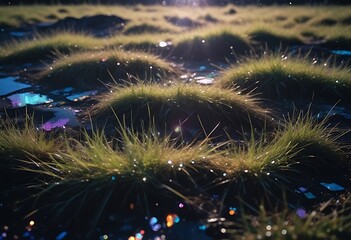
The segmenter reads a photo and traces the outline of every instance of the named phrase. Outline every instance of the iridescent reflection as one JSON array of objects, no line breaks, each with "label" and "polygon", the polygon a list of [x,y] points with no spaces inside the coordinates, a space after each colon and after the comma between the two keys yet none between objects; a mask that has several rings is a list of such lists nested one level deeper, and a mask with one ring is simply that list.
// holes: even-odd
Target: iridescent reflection
[{"label": "iridescent reflection", "polygon": [[20,107],[28,105],[36,105],[40,104],[51,103],[53,100],[49,98],[45,95],[38,94],[32,93],[22,93],[18,94],[15,94],[8,97],[8,98],[11,102],[13,107]]},{"label": "iridescent reflection", "polygon": [[42,129],[46,131],[50,131],[56,128],[64,127],[66,126],[75,127],[79,125],[79,123],[75,116],[76,112],[74,109],[68,108],[50,108],[44,110],[48,112],[53,112],[54,116],[54,117],[50,119],[41,126]]},{"label": "iridescent reflection", "polygon": [[59,119],[55,121],[49,121],[45,123],[42,125],[42,129],[46,131],[50,131],[54,129],[54,128],[63,127],[69,122],[69,119],[65,118],[61,119]]}]

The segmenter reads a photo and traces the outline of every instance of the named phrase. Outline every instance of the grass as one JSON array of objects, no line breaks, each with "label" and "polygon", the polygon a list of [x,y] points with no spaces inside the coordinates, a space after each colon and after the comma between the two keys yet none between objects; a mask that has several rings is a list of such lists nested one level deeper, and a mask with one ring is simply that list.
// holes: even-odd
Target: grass
[{"label": "grass", "polygon": [[102,41],[89,36],[84,34],[75,33],[67,32],[59,32],[55,34],[45,35],[40,35],[36,36],[33,40],[15,41],[7,44],[1,49],[0,62],[11,63],[39,62],[41,61],[51,59],[59,53],[66,54],[83,50],[96,49],[101,49],[103,46]]},{"label": "grass", "polygon": [[278,197],[286,191],[293,192],[293,185],[311,178],[322,178],[333,176],[340,174],[340,170],[347,166],[347,156],[337,141],[339,136],[335,129],[329,129],[324,126],[324,122],[317,123],[308,115],[299,114],[286,121],[283,128],[279,128],[271,135],[265,132],[259,140],[252,138],[243,145],[239,145],[235,144],[229,149],[227,154],[223,160],[218,160],[218,165],[217,169],[221,169],[226,175],[225,180],[221,180],[224,185],[229,184],[229,189],[237,195],[249,203],[252,199],[255,204],[263,199],[267,203],[271,202],[276,203],[280,201]]},{"label": "grass", "polygon": [[73,86],[81,88],[90,88],[101,84],[101,82],[106,83],[112,82],[121,83],[131,81],[137,81],[134,79],[140,79],[146,81],[160,81],[167,77],[175,76],[177,72],[170,63],[154,55],[138,51],[126,51],[115,49],[110,50],[92,51],[88,51],[60,57],[54,63],[38,74],[39,83],[50,87],[51,88],[67,86]]},{"label": "grass", "polygon": [[[82,141],[70,140],[65,141],[67,145],[65,150],[52,156],[51,161],[34,160],[36,164],[29,171],[39,174],[47,181],[41,193],[37,196],[39,202],[43,198],[46,205],[49,199],[53,199],[52,206],[61,217],[68,213],[71,217],[64,217],[66,223],[74,220],[74,216],[89,215],[87,222],[94,227],[105,213],[110,214],[109,210],[123,212],[129,209],[131,202],[137,208],[141,207],[143,212],[152,207],[148,203],[148,201],[160,201],[174,195],[178,190],[184,193],[185,188],[190,192],[202,192],[197,180],[203,178],[203,173],[208,171],[210,167],[207,158],[215,158],[219,155],[215,151],[216,147],[210,147],[208,138],[201,142],[179,146],[176,140],[167,135],[162,136],[152,127],[147,130],[138,132],[124,126],[121,126],[120,139],[108,140],[105,135],[104,131],[94,131],[91,135],[86,132],[83,133]],[[86,211],[92,207],[97,210]]]},{"label": "grass", "polygon": [[[1,42],[0,61],[9,66],[21,67],[20,63],[34,63],[33,67],[26,67],[31,75],[44,60],[48,65],[37,75],[40,87],[57,88],[72,86],[76,88],[94,88],[116,82],[121,86],[109,88],[110,92],[95,98],[99,102],[86,111],[85,107],[94,100],[75,105],[82,108],[83,118],[89,116],[94,130],[83,130],[80,136],[54,136],[37,128],[29,115],[21,122],[6,120],[0,124],[0,154],[3,178],[14,183],[38,184],[38,179],[45,183],[39,184],[38,207],[44,208],[43,215],[47,218],[46,206],[53,206],[56,214],[64,221],[76,220],[72,233],[92,226],[116,212],[123,217],[132,212],[130,202],[139,206],[150,217],[149,207],[160,213],[180,199],[192,206],[204,206],[205,202],[195,203],[191,199],[207,199],[219,193],[225,205],[240,197],[250,204],[279,205],[282,193],[291,197],[297,184],[328,178],[335,180],[343,177],[349,163],[348,146],[344,146],[336,129],[328,129],[326,121],[318,123],[309,115],[298,114],[277,125],[271,120],[271,112],[263,107],[256,97],[274,100],[310,100],[314,98],[332,104],[341,99],[343,103],[349,103],[350,69],[334,66],[329,59],[321,63],[302,57],[270,54],[245,60],[239,65],[224,71],[212,87],[172,82],[178,73],[169,62],[149,53],[156,53],[174,60],[189,60],[231,62],[244,54],[267,47],[273,51],[290,46],[310,43],[334,49],[350,49],[350,15],[348,8],[315,6],[311,7],[286,6],[257,7],[249,6],[203,7],[199,8],[152,6],[109,6],[84,4],[79,6],[47,6],[41,5],[0,7],[0,25],[7,31],[9,27],[29,26],[41,22],[52,22],[69,16],[78,18],[100,14],[117,15],[128,21],[121,32],[108,38],[96,38],[81,33],[59,32],[19,41]],[[225,228],[230,239],[240,238],[335,239],[349,238],[349,198],[344,207],[329,212],[313,211],[300,218],[288,210],[270,216],[264,209],[256,216],[242,216],[235,229]],[[13,168],[27,171],[17,175]],[[9,184],[4,182],[1,189],[10,189]],[[166,47],[159,46],[162,41],[171,43]],[[56,229],[58,223],[46,223]],[[154,202],[161,203],[161,208],[154,207]],[[303,199],[294,195],[293,201]],[[28,189],[28,194],[38,192]],[[20,166],[13,160],[20,160]]]},{"label": "grass", "polygon": [[155,84],[140,84],[133,86],[113,89],[111,93],[100,98],[100,102],[91,108],[91,112],[93,120],[113,130],[116,126],[116,116],[121,119],[125,114],[135,125],[147,116],[154,118],[158,127],[183,134],[183,137],[187,136],[193,136],[194,132],[203,131],[211,132],[219,123],[219,129],[227,129],[232,134],[233,129],[229,126],[234,126],[235,131],[242,133],[242,128],[246,129],[251,127],[251,124],[261,129],[264,125],[271,126],[272,124],[268,116],[268,111],[259,106],[254,98],[246,95],[241,95],[234,91],[227,89],[221,89],[214,87],[200,86],[196,84],[182,84],[180,83],[167,86],[162,86]]},{"label": "grass", "polygon": [[14,120],[7,119],[1,120],[0,129],[0,149],[1,159],[5,159],[8,163],[11,159],[22,160],[27,160],[34,156],[43,159],[48,159],[50,153],[55,153],[60,147],[59,141],[43,130],[39,129],[35,126],[33,121],[31,117],[27,115],[21,124],[19,120],[17,124]]},{"label": "grass", "polygon": [[180,58],[184,60],[216,60],[223,61],[229,58],[234,58],[238,55],[250,52],[250,43],[244,38],[239,35],[227,30],[223,30],[219,31],[218,30],[212,31],[205,30],[194,33],[186,35],[182,38],[177,40],[175,48],[172,54],[173,55]]},{"label": "grass", "polygon": [[342,197],[337,204],[335,200],[323,203],[312,211],[307,211],[301,208],[294,210],[285,209],[281,212],[274,212],[268,211],[263,207],[261,206],[257,215],[242,214],[241,219],[236,222],[237,229],[227,229],[227,234],[230,239],[308,239],[314,239],[318,240],[325,239],[331,239],[336,240],[347,239],[351,237],[350,215],[349,215],[351,208],[350,194]]},{"label": "grass", "polygon": [[269,54],[258,59],[254,58],[245,61],[237,67],[234,66],[224,72],[218,81],[218,84],[227,87],[233,87],[238,88],[244,92],[252,92],[257,94],[261,97],[269,99],[284,99],[293,100],[304,99],[309,100],[313,98],[331,102],[332,104],[336,103],[339,99],[346,101],[349,95],[351,86],[350,69],[330,66],[327,60],[325,64],[312,62],[306,58],[300,57],[293,57],[285,55],[279,56],[278,54],[272,55]]},{"label": "grass", "polygon": [[284,49],[290,46],[298,45],[302,45],[302,41],[294,34],[287,35],[287,34],[281,31],[277,31],[277,33],[269,28],[265,27],[262,28],[258,27],[258,28],[251,30],[249,34],[250,40],[254,42],[254,44],[261,46],[266,46],[270,49],[277,49],[282,48]]}]

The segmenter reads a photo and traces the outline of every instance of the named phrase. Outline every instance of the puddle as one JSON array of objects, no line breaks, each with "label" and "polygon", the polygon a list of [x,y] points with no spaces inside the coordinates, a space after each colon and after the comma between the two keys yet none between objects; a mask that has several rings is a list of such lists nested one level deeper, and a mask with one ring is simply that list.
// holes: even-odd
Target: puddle
[{"label": "puddle", "polygon": [[19,37],[19,38],[28,36],[29,34],[29,32],[10,32],[10,35],[13,37]]},{"label": "puddle", "polygon": [[45,95],[38,94],[34,93],[18,93],[20,94],[15,94],[8,97],[8,98],[11,102],[13,107],[22,107],[28,105],[32,105],[45,104],[53,102],[53,100],[49,98]]},{"label": "puddle", "polygon": [[92,95],[95,95],[98,91],[95,90],[82,92],[75,92],[75,89],[71,87],[69,87],[59,90],[57,90],[50,92],[54,95],[59,95],[63,96],[67,99],[71,101],[81,101]]},{"label": "puddle", "polygon": [[205,85],[211,85],[214,83],[215,79],[219,74],[220,70],[225,68],[229,65],[227,64],[220,64],[216,65],[211,63],[191,62],[193,63],[184,63],[183,67],[188,73],[181,76],[180,79],[183,81],[190,82],[194,82]]},{"label": "puddle", "polygon": [[17,91],[31,87],[31,85],[23,83],[15,82],[20,78],[18,77],[8,76],[10,77],[0,78],[0,86],[1,84],[0,92],[0,96],[4,96],[12,93],[16,91]]},{"label": "puddle", "polygon": [[345,188],[335,183],[327,183],[321,182],[320,184],[326,188],[331,191],[341,191],[345,190]]},{"label": "puddle", "polygon": [[333,54],[347,56],[351,56],[351,51],[347,50],[333,50],[331,51]]},{"label": "puddle", "polygon": [[195,77],[194,79],[196,82],[197,83],[205,85],[212,85],[214,82],[214,78],[202,76],[197,76],[199,77]]},{"label": "puddle", "polygon": [[301,193],[308,199],[315,199],[317,198],[312,192],[308,191],[308,189],[304,187],[300,187],[294,191],[298,192],[296,193]]},{"label": "puddle", "polygon": [[327,117],[328,117],[335,115],[340,115],[347,119],[351,119],[351,114],[347,113],[349,112],[346,108],[342,107],[332,106],[326,105],[324,106],[323,106],[318,109],[318,114],[315,116],[319,119],[323,119]]},{"label": "puddle", "polygon": [[87,91],[85,92],[77,93],[67,96],[66,98],[71,101],[81,101],[87,98],[92,95],[94,95],[98,92],[96,91]]},{"label": "puddle", "polygon": [[56,128],[63,128],[67,126],[71,127],[75,127],[79,125],[79,123],[75,116],[77,111],[73,109],[69,108],[49,108],[51,109],[46,109],[43,111],[53,112],[54,116],[42,125],[41,128],[45,130],[46,131],[50,131]]}]

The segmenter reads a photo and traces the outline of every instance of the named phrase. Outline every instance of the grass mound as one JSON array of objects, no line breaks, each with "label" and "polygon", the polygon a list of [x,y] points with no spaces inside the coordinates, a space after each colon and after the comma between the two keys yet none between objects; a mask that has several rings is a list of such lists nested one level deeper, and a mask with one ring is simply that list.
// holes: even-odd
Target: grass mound
[{"label": "grass mound", "polygon": [[30,62],[34,63],[49,59],[55,56],[58,52],[63,54],[67,54],[73,52],[77,52],[81,50],[96,49],[102,48],[101,41],[87,35],[75,33],[65,32],[61,32],[56,34],[41,36],[37,36],[35,39],[9,43],[1,50],[0,61],[7,63],[17,63]]},{"label": "grass mound", "polygon": [[220,123],[219,129],[226,129],[231,132],[233,129],[242,133],[242,127],[245,129],[250,129],[252,124],[260,128],[264,127],[265,121],[270,126],[270,119],[266,119],[266,111],[258,105],[254,99],[248,96],[240,95],[232,90],[213,87],[201,86],[194,84],[176,84],[168,86],[161,86],[153,84],[145,85],[146,84],[122,88],[116,88],[108,95],[101,97],[100,102],[91,110],[93,119],[112,130],[116,127],[116,117],[121,118],[125,115],[129,118],[131,118],[130,122],[136,123],[148,116],[155,119],[157,126],[180,133],[184,137],[188,136],[193,137],[196,133],[205,131],[210,132]]},{"label": "grass mound", "polygon": [[341,147],[337,142],[338,134],[332,129],[328,129],[321,123],[317,123],[309,116],[304,116],[300,113],[295,120],[287,120],[284,127],[276,131],[271,141],[268,134],[263,135],[261,139],[257,140],[253,138],[243,146],[234,145],[229,149],[225,159],[219,160],[217,169],[221,169],[226,175],[226,179],[222,183],[229,184],[229,189],[249,203],[249,199],[253,199],[253,204],[259,203],[262,199],[270,201],[274,204],[285,191],[294,192],[294,188],[295,184],[307,182],[312,178],[325,179],[332,176],[335,180],[335,174],[342,175],[342,171],[348,163],[347,157]]},{"label": "grass mound", "polygon": [[217,83],[225,87],[234,86],[246,92],[253,92],[259,94],[260,97],[271,99],[287,99],[291,100],[302,99],[311,100],[314,95],[318,99],[331,102],[333,104],[340,99],[345,100],[349,99],[351,88],[350,70],[345,68],[335,67],[330,67],[325,64],[324,65],[311,63],[306,58],[294,58],[287,56],[271,56],[265,56],[259,59],[250,59],[238,66],[225,71]]},{"label": "grass mound", "polygon": [[102,82],[106,83],[114,81],[118,83],[139,79],[147,81],[159,81],[168,76],[172,76],[176,75],[176,70],[172,68],[170,64],[154,55],[143,52],[135,51],[124,51],[115,49],[113,50],[90,51],[73,54],[69,56],[63,56],[48,68],[42,71],[39,75],[39,83],[54,88],[58,88],[66,86],[74,86],[82,89],[87,88],[91,88],[98,85]]},{"label": "grass mound", "polygon": [[247,41],[239,35],[234,34],[229,31],[223,30],[225,31],[213,32],[208,32],[203,34],[199,33],[188,36],[182,39],[177,42],[174,50],[173,55],[182,59],[187,60],[214,60],[223,61],[229,58],[234,58],[237,54],[240,55],[246,53],[250,51],[250,46],[248,41]]},{"label": "grass mound", "polygon": [[34,163],[37,168],[33,170],[49,181],[40,195],[38,201],[42,200],[46,203],[52,201],[52,205],[61,213],[70,213],[68,218],[65,214],[58,217],[64,217],[65,224],[72,222],[75,214],[87,216],[84,220],[80,219],[77,224],[81,227],[81,221],[94,226],[100,221],[102,216],[108,215],[117,210],[119,214],[130,209],[131,203],[136,211],[146,211],[152,207],[147,203],[154,201],[167,201],[170,196],[175,197],[174,193],[180,192],[184,194],[188,191],[192,194],[201,192],[201,187],[198,186],[197,178],[206,179],[204,173],[208,174],[210,168],[207,158],[214,158],[218,155],[215,151],[216,147],[210,147],[208,140],[195,144],[176,146],[176,142],[168,136],[160,136],[157,131],[149,129],[141,132],[137,132],[126,127],[122,127],[120,133],[121,139],[107,140],[104,132],[95,131],[92,135],[83,134],[83,141],[71,141],[66,150],[53,156],[50,162],[39,161]]},{"label": "grass mound", "polygon": [[261,46],[266,46],[271,49],[279,49],[283,48],[283,49],[289,46],[297,45],[301,45],[303,43],[300,39],[293,35],[289,36],[283,35],[284,34],[275,33],[271,30],[267,29],[257,29],[250,32],[249,35],[250,40],[254,42],[255,44],[259,44]]}]

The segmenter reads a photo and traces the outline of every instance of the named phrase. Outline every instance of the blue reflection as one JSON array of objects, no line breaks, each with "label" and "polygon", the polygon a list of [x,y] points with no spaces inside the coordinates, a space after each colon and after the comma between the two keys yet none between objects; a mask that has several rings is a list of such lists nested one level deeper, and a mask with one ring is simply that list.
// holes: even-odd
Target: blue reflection
[{"label": "blue reflection", "polygon": [[28,88],[32,85],[21,83],[15,81],[19,79],[19,77],[15,77],[11,76],[10,77],[0,78],[0,86],[1,84],[0,92],[0,96],[8,95],[9,94],[13,92],[27,88]]},{"label": "blue reflection", "polygon": [[335,50],[331,51],[331,52],[338,55],[351,56],[351,51],[347,50]]},{"label": "blue reflection", "polygon": [[321,182],[320,184],[326,188],[331,191],[340,191],[345,190],[345,188],[335,183],[327,183]]},{"label": "blue reflection", "polygon": [[56,240],[62,240],[66,237],[68,233],[65,231],[61,232],[56,238]]},{"label": "blue reflection", "polygon": [[309,199],[315,199],[316,197],[313,193],[309,192],[305,193],[304,192],[305,197]]},{"label": "blue reflection", "polygon": [[96,91],[87,91],[85,92],[84,92],[72,94],[66,97],[68,100],[73,101],[78,101],[83,100],[89,96],[92,95],[94,95],[98,92]]},{"label": "blue reflection", "polygon": [[15,94],[8,97],[8,98],[11,102],[13,107],[19,107],[29,105],[34,105],[48,103],[52,102],[53,100],[49,98],[45,95],[30,93],[21,93],[19,94]]},{"label": "blue reflection", "polygon": [[206,225],[201,225],[197,228],[199,228],[199,230],[204,231],[207,229]]}]

